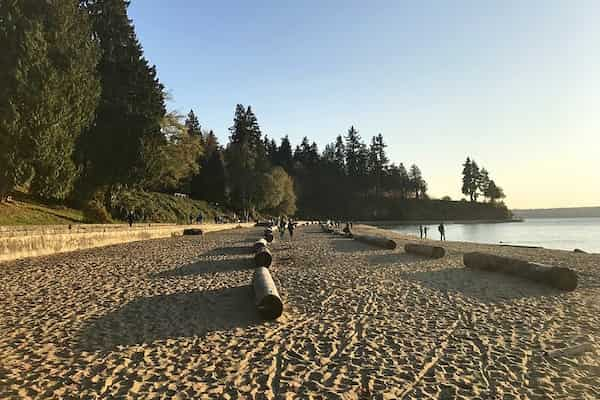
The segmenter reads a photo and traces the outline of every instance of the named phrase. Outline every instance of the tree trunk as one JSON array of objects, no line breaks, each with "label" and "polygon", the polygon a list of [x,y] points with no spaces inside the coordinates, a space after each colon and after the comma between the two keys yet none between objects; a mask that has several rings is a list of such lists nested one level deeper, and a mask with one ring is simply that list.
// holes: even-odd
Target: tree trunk
[{"label": "tree trunk", "polygon": [[353,235],[353,238],[358,241],[364,243],[383,248],[390,249],[396,249],[396,242],[390,239],[383,237],[363,235]]},{"label": "tree trunk", "polygon": [[437,246],[433,246],[422,244],[407,243],[404,247],[406,253],[416,254],[418,255],[425,256],[431,258],[440,258],[444,257],[445,253],[445,249],[441,247]]},{"label": "tree trunk", "polygon": [[511,258],[476,252],[463,254],[463,262],[466,267],[479,269],[492,272],[499,272],[517,276],[540,283],[546,284],[559,289],[571,291],[577,287],[578,279],[576,272],[568,268],[562,267],[557,267]]},{"label": "tree trunk", "polygon": [[268,268],[260,267],[255,270],[253,277],[253,286],[255,297],[255,302],[258,312],[263,318],[270,319],[275,319],[282,315],[283,309],[283,304]]}]

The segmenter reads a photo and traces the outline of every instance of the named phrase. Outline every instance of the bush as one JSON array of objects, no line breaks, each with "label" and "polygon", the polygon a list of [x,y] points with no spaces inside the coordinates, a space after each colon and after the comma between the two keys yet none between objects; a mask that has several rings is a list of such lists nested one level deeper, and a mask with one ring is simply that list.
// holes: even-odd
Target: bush
[{"label": "bush", "polygon": [[92,199],[84,204],[83,210],[83,217],[87,223],[99,223],[103,224],[113,222],[108,212],[101,202],[95,199]]}]

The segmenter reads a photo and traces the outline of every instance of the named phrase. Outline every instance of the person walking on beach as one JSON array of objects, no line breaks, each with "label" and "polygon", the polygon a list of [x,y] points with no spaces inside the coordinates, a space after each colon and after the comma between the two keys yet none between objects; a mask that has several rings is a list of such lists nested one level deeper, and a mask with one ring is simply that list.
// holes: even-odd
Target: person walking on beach
[{"label": "person walking on beach", "polygon": [[285,220],[282,215],[280,218],[279,225],[280,240],[283,240],[285,234],[286,224]]},{"label": "person walking on beach", "polygon": [[419,225],[420,237],[420,239],[423,239],[423,226],[421,225]]},{"label": "person walking on beach", "polygon": [[127,216],[127,220],[130,228],[132,226],[134,220],[134,216],[132,211],[129,211]]},{"label": "person walking on beach", "polygon": [[440,241],[444,241],[446,240],[445,233],[445,228],[443,222],[438,226],[438,230],[440,234]]},{"label": "person walking on beach", "polygon": [[427,236],[428,228],[426,225],[424,228],[424,238],[427,239]]},{"label": "person walking on beach", "polygon": [[290,219],[287,226],[290,235],[290,239],[293,239],[293,234],[295,226],[294,222]]}]

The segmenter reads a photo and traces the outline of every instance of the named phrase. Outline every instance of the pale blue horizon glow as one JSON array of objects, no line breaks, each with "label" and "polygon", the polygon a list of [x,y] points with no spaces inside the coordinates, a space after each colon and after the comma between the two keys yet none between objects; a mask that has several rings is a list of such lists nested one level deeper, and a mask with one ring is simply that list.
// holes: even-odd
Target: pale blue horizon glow
[{"label": "pale blue horizon glow", "polygon": [[305,135],[318,143],[320,150],[354,124],[366,142],[380,131],[388,144],[388,155],[392,162],[419,165],[430,186],[430,196],[460,198],[461,164],[468,155],[487,168],[498,184],[504,188],[510,208],[556,207],[600,205],[600,163],[598,159],[600,119],[600,81],[599,77],[600,1],[429,1],[414,3],[391,1],[280,2],[270,1],[213,3],[209,2],[134,0],[129,11],[147,58],[157,66],[159,77],[173,96],[168,107],[186,114],[193,107],[204,129],[213,129],[225,144],[236,103],[252,105],[264,133],[278,140],[287,133],[295,146]]}]

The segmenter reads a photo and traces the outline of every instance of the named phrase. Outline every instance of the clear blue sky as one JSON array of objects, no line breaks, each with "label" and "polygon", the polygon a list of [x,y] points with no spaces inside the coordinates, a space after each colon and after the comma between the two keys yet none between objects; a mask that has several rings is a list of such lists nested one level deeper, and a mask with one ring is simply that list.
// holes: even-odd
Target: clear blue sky
[{"label": "clear blue sky", "polygon": [[287,133],[295,145],[306,135],[321,147],[355,124],[366,141],[381,131],[389,146],[388,151],[391,161],[420,165],[433,196],[459,198],[461,165],[468,154],[488,169],[495,181],[505,189],[509,207],[546,207],[600,205],[600,0],[492,1],[257,1],[197,2],[185,0],[134,0],[129,11],[147,58],[157,66],[159,77],[173,97],[168,106],[185,114],[193,107],[205,129],[213,129],[225,144],[236,103],[252,104],[264,133],[278,139]]}]

